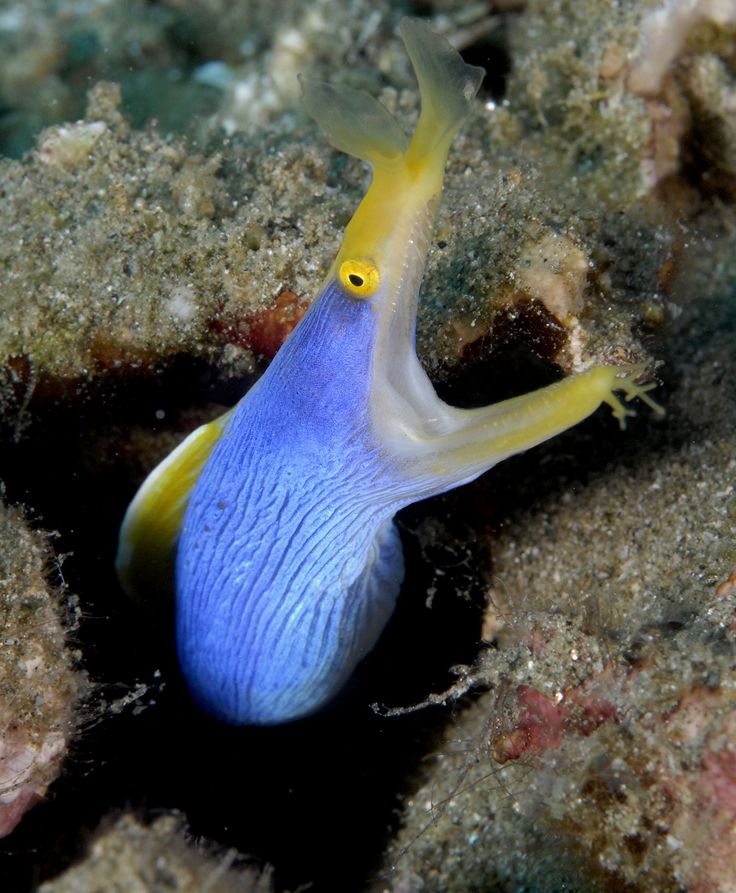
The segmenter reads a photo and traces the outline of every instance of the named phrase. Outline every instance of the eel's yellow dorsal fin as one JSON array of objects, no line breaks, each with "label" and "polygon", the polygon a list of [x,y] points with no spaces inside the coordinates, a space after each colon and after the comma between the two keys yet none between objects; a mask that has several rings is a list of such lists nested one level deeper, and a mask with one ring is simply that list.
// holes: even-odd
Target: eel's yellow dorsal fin
[{"label": "eel's yellow dorsal fin", "polygon": [[231,410],[214,420],[196,429],[147,476],[127,510],[120,530],[116,560],[116,568],[119,580],[126,594],[138,601],[172,594],[174,585],[174,563],[177,539],[191,492],[215,444],[224,430],[232,414]]},{"label": "eel's yellow dorsal fin", "polygon": [[326,133],[330,142],[336,149],[371,163],[375,167],[389,167],[403,157],[409,141],[398,122],[380,103],[367,93],[347,87],[301,79],[303,92],[302,101],[305,110]]},{"label": "eel's yellow dorsal fin", "polygon": [[400,25],[400,32],[413,66],[419,86],[421,99],[421,114],[408,152],[407,163],[420,162],[438,151],[446,152],[455,135],[470,115],[473,101],[485,74],[484,68],[467,64],[445,38],[436,34],[422,22],[414,19],[403,18]]}]

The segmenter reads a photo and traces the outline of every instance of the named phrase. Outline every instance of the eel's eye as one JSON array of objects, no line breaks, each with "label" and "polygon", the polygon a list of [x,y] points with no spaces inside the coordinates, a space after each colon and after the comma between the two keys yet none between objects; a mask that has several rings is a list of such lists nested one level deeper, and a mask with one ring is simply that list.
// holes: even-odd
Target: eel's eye
[{"label": "eel's eye", "polygon": [[369,298],[377,291],[380,284],[380,276],[378,268],[372,261],[364,259],[352,259],[343,261],[339,269],[339,278],[341,283],[354,298]]}]

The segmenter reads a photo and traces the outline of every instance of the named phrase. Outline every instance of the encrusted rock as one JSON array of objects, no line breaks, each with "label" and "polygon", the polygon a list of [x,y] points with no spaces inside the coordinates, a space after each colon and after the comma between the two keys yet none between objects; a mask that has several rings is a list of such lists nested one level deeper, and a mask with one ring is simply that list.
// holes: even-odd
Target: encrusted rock
[{"label": "encrusted rock", "polygon": [[74,669],[76,657],[67,642],[67,624],[70,605],[64,592],[50,582],[54,559],[47,536],[31,531],[20,511],[8,508],[0,503],[0,710],[0,837],[10,833],[30,807],[44,796],[47,786],[56,778],[76,724],[75,707],[85,686],[83,677]]},{"label": "encrusted rock", "polygon": [[201,843],[194,843],[186,833],[184,820],[177,814],[165,815],[146,825],[130,814],[124,814],[110,826],[99,831],[82,860],[59,877],[40,886],[38,893],[159,893],[238,893],[271,893],[270,872],[250,865],[240,854],[233,850],[218,852]]}]

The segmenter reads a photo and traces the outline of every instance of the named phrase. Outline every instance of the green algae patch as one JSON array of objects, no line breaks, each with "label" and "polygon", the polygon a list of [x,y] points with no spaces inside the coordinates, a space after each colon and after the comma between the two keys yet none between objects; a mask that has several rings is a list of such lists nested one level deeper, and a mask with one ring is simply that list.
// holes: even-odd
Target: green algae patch
[{"label": "green algae patch", "polygon": [[[0,228],[4,232],[0,260],[4,273],[0,359],[19,381],[91,379],[110,370],[136,368],[181,354],[210,358],[229,341],[247,343],[248,315],[260,310],[286,289],[303,293],[314,288],[313,265],[294,262],[304,254],[304,241],[317,241],[299,208],[315,205],[314,187],[308,186],[305,172],[319,166],[314,150],[262,144],[257,166],[250,164],[246,150],[232,153],[225,163],[219,154],[206,158],[152,131],[131,131],[117,111],[118,90],[106,84],[93,91],[86,121],[47,130],[39,138],[37,150],[20,162],[2,161],[3,200],[0,206]],[[297,157],[298,168],[287,174]]]}]

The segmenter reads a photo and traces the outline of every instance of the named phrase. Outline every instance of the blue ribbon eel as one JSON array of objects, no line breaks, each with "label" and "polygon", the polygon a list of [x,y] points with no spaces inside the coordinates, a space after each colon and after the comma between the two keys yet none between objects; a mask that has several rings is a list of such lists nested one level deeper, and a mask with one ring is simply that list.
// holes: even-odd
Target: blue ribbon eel
[{"label": "blue ribbon eel", "polygon": [[392,613],[404,573],[402,552],[393,517],[405,505],[466,483],[509,456],[529,448],[578,423],[606,401],[621,421],[628,412],[614,392],[653,402],[632,379],[636,367],[595,367],[539,390],[472,411],[449,406],[438,397],[414,350],[418,294],[450,144],[471,111],[484,70],[467,64],[449,44],[419,21],[403,20],[400,31],[419,83],[422,110],[411,140],[385,108],[364,92],[307,81],[303,86],[305,107],[337,148],[371,164],[372,183],[346,229],[342,245],[317,298],[258,382],[226,416],[196,430],[147,478],[127,511],[120,533],[117,568],[124,590],[135,595],[175,586],[177,654],[192,697],[215,718],[234,724],[275,725],[312,714],[331,701],[376,641]]}]

